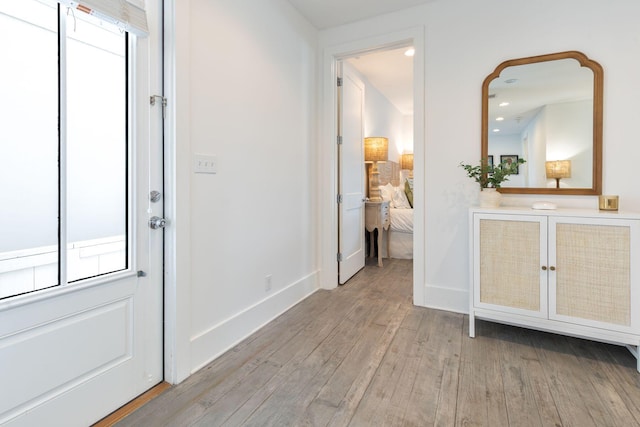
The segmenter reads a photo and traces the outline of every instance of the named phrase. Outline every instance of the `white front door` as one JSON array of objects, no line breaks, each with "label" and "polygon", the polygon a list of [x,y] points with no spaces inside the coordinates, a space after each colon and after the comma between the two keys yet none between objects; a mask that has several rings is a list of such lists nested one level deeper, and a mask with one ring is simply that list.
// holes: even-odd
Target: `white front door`
[{"label": "white front door", "polygon": [[338,233],[339,247],[339,283],[343,284],[365,266],[364,222],[365,178],[363,122],[364,124],[364,101],[365,91],[363,82],[354,74],[348,64],[342,62],[342,85],[339,89],[338,101],[339,105],[338,112],[339,133],[342,137],[342,143],[338,145],[339,173],[338,182],[339,200],[338,207],[339,229]]},{"label": "white front door", "polygon": [[92,424],[162,380],[162,297],[162,229],[149,229],[149,219],[154,216],[162,218],[162,199],[151,202],[151,190],[162,191],[162,101],[150,106],[150,95],[162,95],[160,1],[146,1],[150,36],[136,38],[87,17],[79,11],[71,13],[46,0],[23,0],[0,5],[0,55],[5,58],[0,85],[3,101],[0,111],[3,131],[0,137],[0,155],[8,166],[0,169],[0,299],[0,426],[84,426]]}]

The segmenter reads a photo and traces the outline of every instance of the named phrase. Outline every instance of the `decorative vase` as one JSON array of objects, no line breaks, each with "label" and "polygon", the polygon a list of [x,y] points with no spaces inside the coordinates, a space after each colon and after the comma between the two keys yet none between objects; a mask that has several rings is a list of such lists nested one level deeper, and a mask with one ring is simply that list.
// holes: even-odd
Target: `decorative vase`
[{"label": "decorative vase", "polygon": [[502,197],[501,193],[498,192],[496,188],[483,188],[480,192],[479,199],[480,207],[491,208],[496,208],[500,206],[501,201]]}]

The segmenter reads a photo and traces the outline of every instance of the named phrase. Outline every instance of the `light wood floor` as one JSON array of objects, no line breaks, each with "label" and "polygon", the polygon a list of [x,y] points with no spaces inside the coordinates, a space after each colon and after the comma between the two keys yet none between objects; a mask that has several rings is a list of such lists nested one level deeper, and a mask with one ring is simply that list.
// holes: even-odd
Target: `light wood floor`
[{"label": "light wood floor", "polygon": [[278,318],[181,384],[170,389],[123,420],[118,426],[371,426],[375,425],[430,426],[640,426],[640,376],[635,369],[635,359],[621,347],[478,321],[476,339],[468,338],[467,316],[412,306],[411,301],[411,261],[385,259],[383,268],[374,267],[373,261],[344,286],[332,291],[319,291]]}]

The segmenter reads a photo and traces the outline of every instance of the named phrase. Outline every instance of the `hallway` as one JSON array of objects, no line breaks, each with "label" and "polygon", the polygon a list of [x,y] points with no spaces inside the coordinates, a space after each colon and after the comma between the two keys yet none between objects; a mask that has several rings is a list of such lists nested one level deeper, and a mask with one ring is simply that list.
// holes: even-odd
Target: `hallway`
[{"label": "hallway", "polygon": [[413,306],[411,302],[412,261],[386,259],[384,268],[375,267],[375,260],[368,260],[367,267],[345,285],[333,291],[319,291],[266,326],[181,384],[172,388],[122,421],[118,426],[299,426],[442,425],[531,426],[570,425],[583,426],[638,425],[640,420],[640,376],[635,369],[635,361],[625,348],[479,321],[475,340],[467,337],[467,316]]}]

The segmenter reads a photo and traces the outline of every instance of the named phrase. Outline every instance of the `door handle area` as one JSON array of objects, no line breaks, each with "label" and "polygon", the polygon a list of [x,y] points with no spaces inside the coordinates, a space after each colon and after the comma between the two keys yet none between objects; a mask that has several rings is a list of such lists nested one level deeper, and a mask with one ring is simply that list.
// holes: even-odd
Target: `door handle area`
[{"label": "door handle area", "polygon": [[149,219],[149,227],[152,229],[161,229],[165,228],[167,224],[167,220],[165,218],[161,218],[156,216],[154,216]]}]

